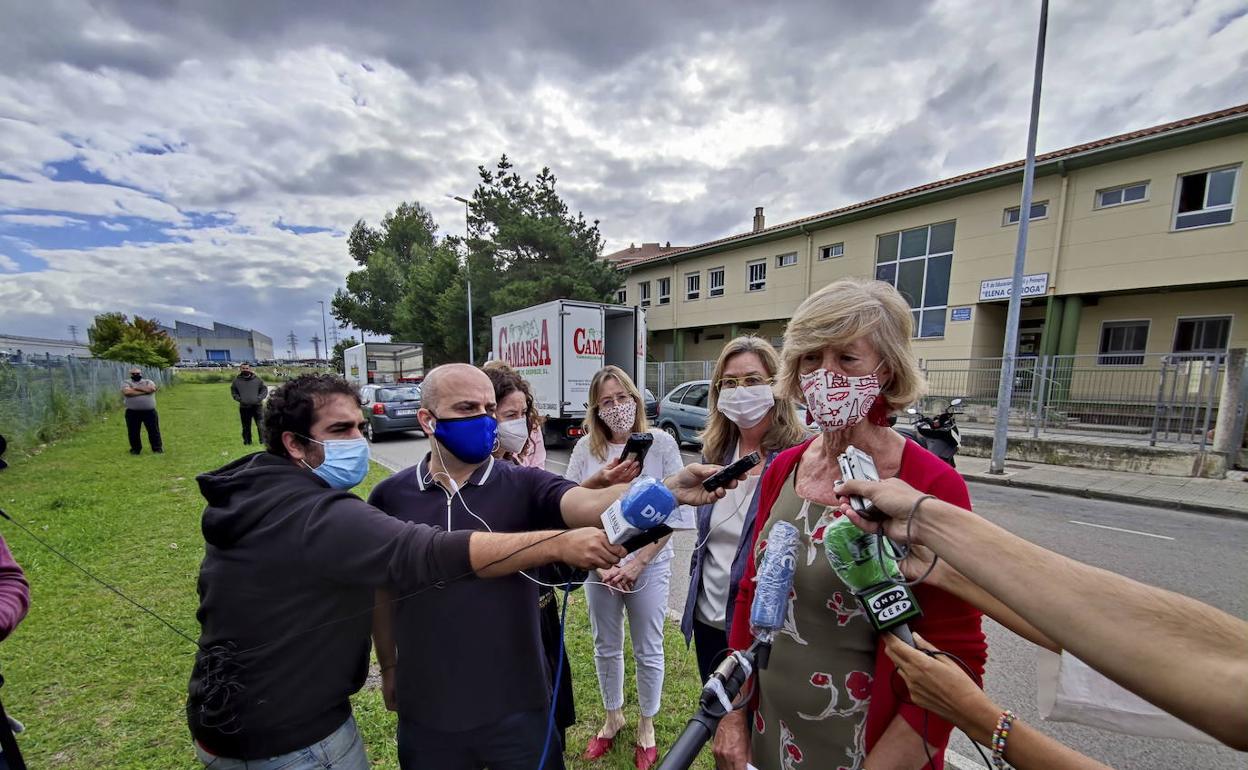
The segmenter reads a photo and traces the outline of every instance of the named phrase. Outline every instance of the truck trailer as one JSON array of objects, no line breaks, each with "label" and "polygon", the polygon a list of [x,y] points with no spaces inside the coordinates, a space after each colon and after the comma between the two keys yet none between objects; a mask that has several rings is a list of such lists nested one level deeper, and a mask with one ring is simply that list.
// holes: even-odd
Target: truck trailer
[{"label": "truck trailer", "polygon": [[374,384],[420,383],[424,377],[423,347],[422,343],[398,342],[365,342],[346,349],[343,354],[344,377],[359,386]]},{"label": "truck trailer", "polygon": [[529,382],[537,409],[544,418],[544,437],[548,445],[573,440],[583,435],[582,423],[587,412],[589,386],[594,374],[605,365],[617,365],[629,375],[643,394],[645,390],[645,317],[642,308],[569,300],[554,301],[492,317],[492,358],[504,361]]}]

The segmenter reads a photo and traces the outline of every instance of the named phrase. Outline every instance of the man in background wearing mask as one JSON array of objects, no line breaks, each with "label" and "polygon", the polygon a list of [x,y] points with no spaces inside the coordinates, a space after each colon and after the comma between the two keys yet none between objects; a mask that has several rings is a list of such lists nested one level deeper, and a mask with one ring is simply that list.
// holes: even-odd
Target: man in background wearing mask
[{"label": "man in background wearing mask", "polygon": [[457,586],[472,576],[494,577],[551,562],[565,562],[585,568],[608,567],[624,554],[597,529],[499,534],[465,531],[448,533],[389,517],[348,492],[367,476],[370,450],[362,435],[358,389],[337,375],[302,375],[274,391],[265,411],[266,452],[252,454],[196,479],[207,503],[201,524],[207,544],[198,581],[200,644],[190,681],[186,715],[200,761],[216,770],[255,768],[366,770],[369,764],[351,714],[349,697],[363,686],[368,668],[370,613],[376,587],[389,584],[405,594]]},{"label": "man in background wearing mask", "polygon": [[243,363],[238,374],[231,384],[232,398],[239,403],[239,411],[242,428],[243,445],[252,445],[252,423],[254,420],[261,442],[265,441],[264,436],[261,415],[262,404],[268,393],[268,388],[254,373],[250,364]]},{"label": "man in background wearing mask", "polygon": [[154,394],[158,389],[156,383],[149,379],[144,378],[140,368],[132,367],[129,373],[129,381],[122,383],[121,391],[125,399],[125,415],[131,455],[139,455],[142,449],[141,428],[146,427],[150,447],[153,453],[163,453],[163,446]]},{"label": "man in background wearing mask", "polygon": [[[466,581],[394,603],[381,591],[374,620],[374,637],[387,705],[399,713],[398,742],[400,765],[405,770],[456,770],[481,766],[495,770],[536,770],[545,746],[550,693],[539,631],[538,586],[524,575],[493,581]],[[419,418],[432,448],[421,462],[385,480],[375,488],[368,501],[399,520],[441,526],[456,534],[465,531],[523,532],[538,529],[601,525],[601,515],[628,487],[624,485],[590,490],[542,469],[495,462],[491,455],[498,441],[494,387],[484,372],[465,363],[436,367],[424,380]],[[719,466],[693,465],[664,480],[680,502],[694,505],[718,499],[724,491],[706,492],[700,483]],[[545,769],[562,767],[562,747],[554,735]]]}]

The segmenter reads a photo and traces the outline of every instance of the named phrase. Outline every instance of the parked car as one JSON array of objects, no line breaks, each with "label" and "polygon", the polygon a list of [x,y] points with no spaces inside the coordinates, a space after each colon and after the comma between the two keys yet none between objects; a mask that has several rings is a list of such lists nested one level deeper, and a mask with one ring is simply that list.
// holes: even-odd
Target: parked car
[{"label": "parked car", "polygon": [[648,388],[644,390],[643,400],[644,402],[644,410],[648,421],[653,424],[657,421],[658,413],[658,401],[652,392]]},{"label": "parked car", "polygon": [[699,444],[697,436],[703,430],[708,416],[709,380],[699,380],[680,384],[667,394],[658,404],[657,425],[675,439],[678,445],[688,443]]},{"label": "parked car", "polygon": [[362,410],[366,423],[364,430],[365,438],[372,442],[382,435],[417,430],[421,430],[417,417],[417,412],[421,405],[420,388],[414,385],[367,385],[360,389]]},{"label": "parked car", "polygon": [[[680,444],[688,443],[699,444],[698,436],[705,426],[709,412],[708,406],[710,381],[700,380],[680,384],[658,403],[658,414],[650,420],[670,435]],[[804,403],[794,403],[799,424],[810,433],[817,433],[818,429],[808,423],[808,413]]]}]

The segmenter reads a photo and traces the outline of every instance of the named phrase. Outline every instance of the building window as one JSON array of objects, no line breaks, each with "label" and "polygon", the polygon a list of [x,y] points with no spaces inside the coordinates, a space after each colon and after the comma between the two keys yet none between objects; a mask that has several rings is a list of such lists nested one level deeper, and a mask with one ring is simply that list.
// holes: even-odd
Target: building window
[{"label": "building window", "polygon": [[1173,348],[1173,352],[1178,354],[1191,353],[1225,353],[1228,344],[1231,321],[1230,315],[1220,317],[1182,318],[1178,320]]},{"label": "building window", "polygon": [[712,269],[708,271],[708,296],[713,297],[723,296],[725,284],[725,269],[721,267]]},{"label": "building window", "polygon": [[623,305],[627,303],[627,293],[626,288],[622,288],[617,291],[617,304]]},{"label": "building window", "polygon": [[955,230],[955,221],[941,223],[877,236],[876,278],[895,286],[912,308],[913,322],[913,336],[923,338],[944,336]]},{"label": "building window", "polygon": [[1104,322],[1101,327],[1101,331],[1097,363],[1101,365],[1122,366],[1135,366],[1143,364],[1150,322],[1146,320],[1122,321]]},{"label": "building window", "polygon": [[1239,167],[1230,167],[1180,176],[1174,230],[1225,224],[1232,222],[1234,195]]},{"label": "building window", "polygon": [[686,274],[686,301],[696,300],[700,298],[700,272]]},{"label": "building window", "polygon": [[748,278],[747,279],[747,291],[751,292],[764,290],[766,286],[767,261],[763,260],[747,263]]},{"label": "building window", "polygon": [[644,281],[638,283],[639,289],[640,306],[647,307],[651,305],[650,282],[648,281]]},{"label": "building window", "polygon": [[671,300],[671,279],[666,277],[658,279],[658,304],[661,305],[669,304]]},{"label": "building window", "polygon": [[798,256],[796,251],[776,256],[776,263],[778,268],[796,265],[798,261]]},{"label": "building window", "polygon": [[1096,208],[1106,208],[1143,201],[1147,198],[1148,182],[1142,182],[1096,191]]},{"label": "building window", "polygon": [[[1034,202],[1031,207],[1031,214],[1030,219],[1035,220],[1047,218],[1049,202],[1047,201]],[[1019,220],[1020,207],[1011,207],[1004,210],[1003,226],[1007,226],[1017,224]]]},{"label": "building window", "polygon": [[844,243],[834,243],[836,244],[825,245],[820,248],[820,260],[824,260],[844,256]]}]

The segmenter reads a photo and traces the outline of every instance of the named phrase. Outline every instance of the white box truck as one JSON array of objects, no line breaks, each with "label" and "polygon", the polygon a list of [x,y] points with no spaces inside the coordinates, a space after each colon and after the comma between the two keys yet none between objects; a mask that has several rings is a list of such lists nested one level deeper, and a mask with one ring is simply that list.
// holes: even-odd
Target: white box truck
[{"label": "white box truck", "polygon": [[346,349],[343,354],[344,377],[358,386],[373,384],[418,383],[424,379],[423,345],[419,343],[391,342],[365,342]]},{"label": "white box truck", "polygon": [[557,300],[543,304],[492,317],[492,358],[504,361],[530,383],[538,410],[545,418],[545,436],[548,443],[575,439],[584,434],[581,425],[586,414],[589,388],[593,375],[606,364],[617,365],[629,375],[642,393],[645,389],[646,331],[644,309],[571,300]]}]

